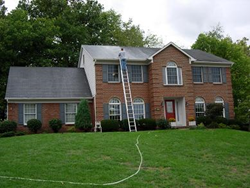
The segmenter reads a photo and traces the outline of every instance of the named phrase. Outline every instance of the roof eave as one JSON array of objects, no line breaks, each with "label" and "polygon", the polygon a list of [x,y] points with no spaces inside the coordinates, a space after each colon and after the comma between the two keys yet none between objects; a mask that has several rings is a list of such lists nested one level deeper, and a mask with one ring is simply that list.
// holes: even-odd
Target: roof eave
[{"label": "roof eave", "polygon": [[224,65],[231,66],[235,63],[233,62],[229,62],[231,61],[225,62],[221,62],[207,61],[199,61],[195,60],[197,61],[192,61],[192,64],[207,64],[220,65]]}]

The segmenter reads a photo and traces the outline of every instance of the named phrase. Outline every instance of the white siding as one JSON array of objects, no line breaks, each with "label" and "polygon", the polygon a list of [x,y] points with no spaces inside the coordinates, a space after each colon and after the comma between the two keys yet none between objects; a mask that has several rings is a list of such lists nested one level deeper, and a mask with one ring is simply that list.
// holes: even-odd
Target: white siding
[{"label": "white siding", "polygon": [[80,68],[84,68],[86,73],[87,78],[90,86],[91,91],[93,96],[95,96],[96,92],[96,87],[95,70],[95,65],[94,60],[87,51],[83,48],[82,49],[82,50],[80,62]]}]

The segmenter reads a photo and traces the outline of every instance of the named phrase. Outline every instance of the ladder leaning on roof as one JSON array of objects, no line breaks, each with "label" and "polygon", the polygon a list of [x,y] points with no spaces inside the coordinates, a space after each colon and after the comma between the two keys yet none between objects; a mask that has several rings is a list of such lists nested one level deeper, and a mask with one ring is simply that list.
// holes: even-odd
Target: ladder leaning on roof
[{"label": "ladder leaning on roof", "polygon": [[126,61],[126,59],[120,59],[120,63],[121,73],[123,89],[125,103],[126,109],[126,111],[128,122],[129,131],[132,132],[137,132],[137,128],[135,119],[133,103],[132,98],[131,90],[129,81],[128,70],[126,65],[125,67],[122,63],[122,61]]}]

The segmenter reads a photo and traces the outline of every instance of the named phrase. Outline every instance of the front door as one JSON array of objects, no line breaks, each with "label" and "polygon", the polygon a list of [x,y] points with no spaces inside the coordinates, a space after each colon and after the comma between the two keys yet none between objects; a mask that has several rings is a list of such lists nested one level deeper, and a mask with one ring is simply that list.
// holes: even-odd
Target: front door
[{"label": "front door", "polygon": [[165,100],[166,114],[166,119],[173,118],[175,118],[175,100]]}]

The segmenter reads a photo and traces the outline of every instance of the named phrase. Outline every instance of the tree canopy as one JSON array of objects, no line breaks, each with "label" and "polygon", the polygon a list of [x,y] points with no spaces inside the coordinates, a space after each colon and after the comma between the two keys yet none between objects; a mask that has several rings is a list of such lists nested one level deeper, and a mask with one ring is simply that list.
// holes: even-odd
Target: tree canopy
[{"label": "tree canopy", "polygon": [[139,25],[134,25],[132,20],[125,22],[121,20],[121,15],[116,13],[114,10],[104,11],[104,7],[95,0],[31,0],[20,0],[17,8],[6,14],[6,8],[3,0],[0,0],[0,76],[0,104],[1,118],[6,105],[4,99],[9,68],[11,66],[53,66],[76,67],[78,61],[80,48],[81,44],[98,45],[110,45],[133,46],[137,47],[146,46],[157,46],[161,45],[161,41],[153,34],[146,35]]},{"label": "tree canopy", "polygon": [[[249,109],[250,87],[250,47],[247,43],[248,39],[245,37],[235,42],[228,36],[224,36],[222,28],[219,24],[218,26],[213,29],[213,30],[206,33],[201,33],[198,37],[196,41],[192,46],[193,49],[199,49],[208,52],[226,59],[234,63],[231,69],[232,81],[234,101],[236,117],[242,121],[248,122],[249,120],[245,114],[249,113],[247,109]],[[241,110],[245,109],[245,111]]]}]

